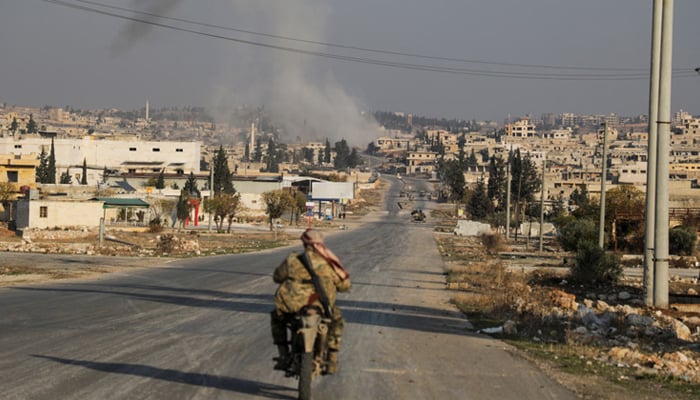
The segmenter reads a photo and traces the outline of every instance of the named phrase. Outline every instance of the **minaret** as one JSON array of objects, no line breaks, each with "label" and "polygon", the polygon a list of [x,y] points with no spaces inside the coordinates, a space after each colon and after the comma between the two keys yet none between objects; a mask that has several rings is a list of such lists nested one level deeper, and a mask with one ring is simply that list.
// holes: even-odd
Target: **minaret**
[{"label": "minaret", "polygon": [[255,122],[251,123],[250,141],[249,148],[249,153],[251,156],[251,158],[255,148]]},{"label": "minaret", "polygon": [[148,99],[146,99],[145,110],[145,119],[147,123],[149,120],[149,103]]}]

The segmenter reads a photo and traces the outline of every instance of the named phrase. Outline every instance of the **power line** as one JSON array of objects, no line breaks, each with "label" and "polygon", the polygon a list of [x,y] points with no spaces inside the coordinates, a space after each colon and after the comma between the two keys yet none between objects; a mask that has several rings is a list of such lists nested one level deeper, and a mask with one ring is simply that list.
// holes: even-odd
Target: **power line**
[{"label": "power line", "polygon": [[76,2],[94,5],[101,7],[144,15],[160,19],[182,22],[189,24],[235,32],[295,42],[368,52],[443,61],[448,61],[465,63],[489,65],[513,67],[536,68],[566,70],[612,71],[646,71],[648,68],[630,68],[596,67],[558,66],[538,64],[509,63],[448,57],[432,56],[412,53],[370,48],[316,41],[258,32],[202,22],[181,18],[169,17],[144,11],[110,5],[98,2],[86,0],[73,0]]},{"label": "power line", "polygon": [[[62,0],[42,0],[42,1],[62,6],[130,21],[193,34],[271,49],[338,60],[397,68],[413,70],[475,76],[544,80],[568,80],[572,81],[585,80],[631,80],[648,79],[648,74],[642,69],[634,69],[556,66],[502,63],[430,56],[373,49],[319,42],[243,30],[211,24],[207,24],[185,19],[165,17],[157,14],[109,5],[87,0],[74,0],[75,2],[167,20],[199,26],[303,43],[370,52],[388,55],[396,55],[434,60],[525,68],[537,68],[567,70],[598,71],[599,73],[567,73],[521,72],[475,69],[411,63],[315,51],[241,39],[140,18],[128,16]],[[694,76],[692,69],[680,69],[675,76],[679,77]],[[603,71],[610,71],[610,73],[600,73]]]}]

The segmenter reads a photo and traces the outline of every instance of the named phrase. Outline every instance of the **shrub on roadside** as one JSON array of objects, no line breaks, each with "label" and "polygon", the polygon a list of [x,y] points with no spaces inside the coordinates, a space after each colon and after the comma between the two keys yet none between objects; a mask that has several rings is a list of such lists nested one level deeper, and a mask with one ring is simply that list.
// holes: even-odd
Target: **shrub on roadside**
[{"label": "shrub on roadside", "polygon": [[592,241],[583,241],[579,245],[575,260],[575,264],[571,269],[570,273],[573,280],[583,283],[593,283],[616,284],[622,275],[623,270],[620,258],[616,255],[607,253]]},{"label": "shrub on roadside", "polygon": [[697,240],[697,236],[694,229],[683,226],[669,230],[669,253],[682,256],[693,255]]},{"label": "shrub on roadside", "polygon": [[493,253],[504,250],[504,242],[502,237],[500,234],[492,233],[483,233],[480,237],[482,243],[486,249],[489,253]]},{"label": "shrub on roadside", "polygon": [[589,219],[578,219],[572,216],[568,216],[559,219],[556,223],[559,235],[558,239],[562,247],[566,251],[577,251],[582,243],[586,241],[594,242],[598,235],[596,227],[596,223]]},{"label": "shrub on roadside", "polygon": [[162,231],[166,221],[162,221],[160,217],[155,217],[149,221],[148,228],[149,226],[149,232],[152,233],[158,233]]}]

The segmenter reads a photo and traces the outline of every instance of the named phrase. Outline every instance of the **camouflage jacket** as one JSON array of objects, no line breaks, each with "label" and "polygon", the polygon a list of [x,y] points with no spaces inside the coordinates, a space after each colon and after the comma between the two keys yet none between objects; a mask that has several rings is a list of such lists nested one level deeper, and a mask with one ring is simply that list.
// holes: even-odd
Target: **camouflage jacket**
[{"label": "camouflage jacket", "polygon": [[[304,306],[310,304],[321,305],[314,295],[316,291],[312,282],[311,277],[301,261],[297,257],[299,253],[291,253],[273,273],[273,280],[280,285],[275,294],[275,306],[278,311],[285,313],[294,313],[298,311]],[[349,279],[341,280],[330,265],[320,256],[313,251],[307,251],[314,271],[319,277],[329,300],[330,307],[335,306],[336,293],[348,291],[351,285]]]}]

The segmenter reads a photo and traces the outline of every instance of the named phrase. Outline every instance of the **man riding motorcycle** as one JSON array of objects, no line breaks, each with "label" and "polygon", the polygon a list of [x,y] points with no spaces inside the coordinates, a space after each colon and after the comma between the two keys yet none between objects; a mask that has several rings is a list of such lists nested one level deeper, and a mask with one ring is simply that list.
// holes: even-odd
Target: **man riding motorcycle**
[{"label": "man riding motorcycle", "polygon": [[[275,294],[275,310],[271,312],[271,326],[273,341],[277,346],[279,355],[276,359],[275,369],[285,370],[289,357],[289,346],[285,319],[287,314],[294,314],[307,305],[314,305],[322,307],[321,296],[316,289],[311,276],[297,254],[293,252],[275,270],[273,274],[273,280],[280,285]],[[309,227],[301,236],[305,252],[315,273],[319,278],[328,301],[328,305],[332,313],[329,328],[329,351],[326,373],[333,374],[337,372],[338,353],[341,346],[344,321],[341,312],[335,305],[336,293],[348,291],[351,286],[349,275],[344,269],[338,257],[324,245],[322,233]]]}]

